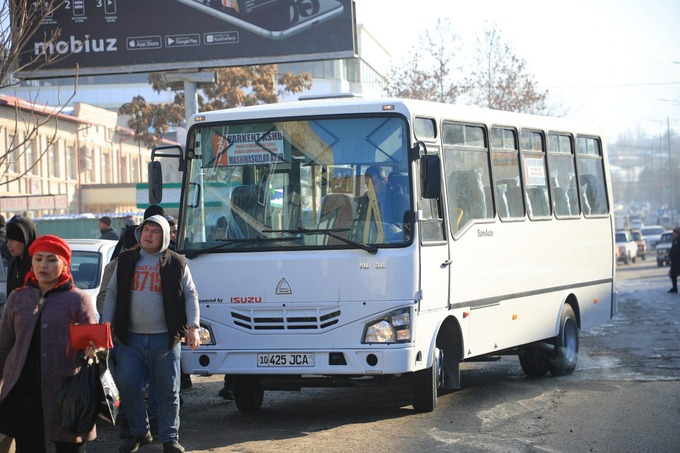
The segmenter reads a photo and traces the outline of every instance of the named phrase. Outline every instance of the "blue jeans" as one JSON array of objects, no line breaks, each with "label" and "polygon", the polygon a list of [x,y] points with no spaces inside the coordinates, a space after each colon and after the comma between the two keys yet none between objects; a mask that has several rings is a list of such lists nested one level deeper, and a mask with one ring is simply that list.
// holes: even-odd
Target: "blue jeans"
[{"label": "blue jeans", "polygon": [[179,343],[168,352],[169,334],[140,334],[128,332],[128,344],[120,344],[117,353],[117,364],[116,377],[122,403],[132,436],[143,437],[149,430],[149,423],[143,397],[142,390],[147,382],[155,389],[158,401],[158,415],[159,437],[162,442],[178,441],[179,420],[180,362],[181,347]]}]

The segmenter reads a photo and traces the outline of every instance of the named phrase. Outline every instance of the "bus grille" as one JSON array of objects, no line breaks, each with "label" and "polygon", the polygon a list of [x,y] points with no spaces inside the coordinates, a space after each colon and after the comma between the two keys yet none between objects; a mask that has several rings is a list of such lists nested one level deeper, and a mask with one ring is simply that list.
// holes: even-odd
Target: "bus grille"
[{"label": "bus grille", "polygon": [[289,309],[271,310],[232,310],[231,315],[235,325],[248,330],[313,330],[317,331],[326,329],[338,323],[341,311],[336,309]]}]

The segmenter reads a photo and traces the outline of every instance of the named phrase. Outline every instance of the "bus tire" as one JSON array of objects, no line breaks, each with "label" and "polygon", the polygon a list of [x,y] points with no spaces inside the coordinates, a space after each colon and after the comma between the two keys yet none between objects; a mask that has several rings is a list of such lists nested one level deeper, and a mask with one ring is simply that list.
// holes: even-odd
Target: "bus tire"
[{"label": "bus tire", "polygon": [[561,315],[559,333],[554,339],[555,349],[553,355],[548,363],[549,370],[553,376],[563,376],[570,375],[574,372],[577,363],[579,346],[579,330],[575,314],[571,306],[565,303]]},{"label": "bus tire", "polygon": [[237,407],[241,412],[249,412],[254,411],[260,408],[263,402],[264,390],[260,384],[258,376],[246,375],[234,375],[232,385],[233,386],[234,400]]},{"label": "bus tire", "polygon": [[441,366],[440,356],[441,350],[435,349],[431,366],[425,369],[414,372],[413,379],[413,407],[418,412],[433,412],[437,405],[437,399],[440,380]]},{"label": "bus tire", "polygon": [[543,377],[548,371],[549,352],[537,346],[520,346],[518,353],[518,357],[523,370],[528,377]]}]

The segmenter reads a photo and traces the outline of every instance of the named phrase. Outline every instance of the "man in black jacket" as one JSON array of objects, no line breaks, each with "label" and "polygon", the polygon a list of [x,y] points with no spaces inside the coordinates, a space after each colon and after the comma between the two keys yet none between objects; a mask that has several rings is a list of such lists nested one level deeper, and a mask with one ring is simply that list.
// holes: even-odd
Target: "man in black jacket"
[{"label": "man in black jacket", "polygon": [[27,274],[31,268],[32,262],[29,252],[29,248],[39,235],[38,229],[34,222],[29,218],[16,215],[7,222],[6,229],[6,236],[7,246],[11,255],[8,265],[6,296],[8,297],[13,290],[24,286],[24,281]]},{"label": "man in black jacket", "polygon": [[111,227],[112,222],[111,218],[107,216],[104,216],[99,219],[99,229],[101,234],[100,239],[114,240],[118,241],[119,238],[116,232]]},{"label": "man in black jacket", "polygon": [[672,282],[672,288],[667,292],[672,293],[678,293],[677,280],[680,275],[680,227],[675,227],[673,230],[673,238],[672,243],[669,254],[670,263],[670,267],[669,276]]}]

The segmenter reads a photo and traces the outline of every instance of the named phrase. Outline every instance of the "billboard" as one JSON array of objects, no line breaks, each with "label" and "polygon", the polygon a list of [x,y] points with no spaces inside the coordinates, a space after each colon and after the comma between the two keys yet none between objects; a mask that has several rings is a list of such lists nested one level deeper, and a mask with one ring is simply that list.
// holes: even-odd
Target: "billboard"
[{"label": "billboard", "polygon": [[[45,17],[39,30],[26,43],[22,50],[19,63],[30,67],[16,75],[20,78],[72,77],[76,74],[85,75],[164,71],[179,69],[192,69],[313,60],[347,58],[355,56],[355,25],[353,0],[70,0]],[[30,66],[33,60],[41,61],[40,54],[54,57],[46,67]],[[57,29],[60,37],[48,44],[43,40]]]}]

